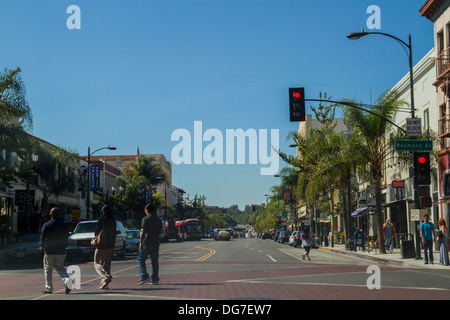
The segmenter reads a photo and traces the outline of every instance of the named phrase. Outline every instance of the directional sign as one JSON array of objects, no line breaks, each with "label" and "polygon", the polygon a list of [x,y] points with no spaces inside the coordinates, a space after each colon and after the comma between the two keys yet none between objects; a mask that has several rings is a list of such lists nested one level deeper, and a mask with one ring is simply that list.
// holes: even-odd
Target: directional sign
[{"label": "directional sign", "polygon": [[433,142],[430,140],[396,140],[395,143],[395,147],[396,151],[432,151],[433,149]]}]

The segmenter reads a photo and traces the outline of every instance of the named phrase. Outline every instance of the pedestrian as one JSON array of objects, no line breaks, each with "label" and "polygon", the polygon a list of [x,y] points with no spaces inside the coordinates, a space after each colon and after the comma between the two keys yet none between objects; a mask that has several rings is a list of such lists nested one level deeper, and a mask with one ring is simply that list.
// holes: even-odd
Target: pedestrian
[{"label": "pedestrian", "polygon": [[448,240],[447,231],[448,231],[445,220],[442,218],[438,220],[438,226],[439,226],[437,239],[438,241],[440,252],[440,264],[444,265],[445,266],[449,265],[448,246],[447,238]]},{"label": "pedestrian", "polygon": [[101,216],[98,220],[97,227],[95,233],[96,237],[102,230],[105,234],[106,242],[105,246],[101,248],[96,248],[94,255],[94,267],[97,273],[101,276],[101,280],[99,289],[109,289],[109,284],[112,280],[111,269],[111,264],[114,252],[115,244],[115,240],[117,233],[116,224],[111,207],[105,204],[101,210]]},{"label": "pedestrian", "polygon": [[[433,223],[429,221],[429,215],[425,214],[424,218],[424,222],[420,225],[420,237],[422,238],[422,242],[424,250],[424,263],[428,265],[428,260],[432,265],[433,263],[433,240],[435,236],[435,227]],[[429,250],[429,255],[427,253]]]},{"label": "pedestrian", "polygon": [[[141,280],[137,283],[140,285],[149,282],[154,285],[159,284],[159,264],[158,260],[160,240],[159,237],[162,232],[162,223],[156,214],[156,207],[151,204],[147,204],[144,210],[146,215],[142,220],[140,235],[140,242],[137,260],[138,260],[140,274]],[[146,260],[148,255],[150,255],[152,270],[151,279],[146,269]]]},{"label": "pedestrian", "polygon": [[304,261],[306,257],[309,260],[311,260],[310,255],[309,257],[310,250],[313,244],[314,239],[313,238],[310,232],[310,231],[309,227],[305,227],[303,232],[301,236],[302,242],[302,246],[305,250],[304,255],[303,253],[302,257]]},{"label": "pedestrian", "polygon": [[393,247],[395,230],[392,223],[391,224],[389,219],[386,219],[386,223],[383,226],[383,230],[385,234],[385,245],[386,251],[390,251],[391,254],[393,251]]},{"label": "pedestrian", "polygon": [[44,253],[43,263],[45,279],[45,290],[41,293],[50,294],[53,292],[53,284],[52,280],[53,268],[57,271],[59,275],[64,282],[66,294],[70,293],[72,287],[71,284],[71,280],[64,265],[64,262],[66,254],[66,249],[68,242],[68,227],[60,217],[60,212],[59,208],[55,207],[50,210],[50,216],[51,220],[45,223],[41,229],[40,248]]}]

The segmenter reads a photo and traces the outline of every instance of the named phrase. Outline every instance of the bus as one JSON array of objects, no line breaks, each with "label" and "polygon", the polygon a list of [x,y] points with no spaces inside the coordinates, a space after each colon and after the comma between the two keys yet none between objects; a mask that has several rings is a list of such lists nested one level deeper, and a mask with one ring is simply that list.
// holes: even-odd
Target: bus
[{"label": "bus", "polygon": [[203,236],[201,221],[197,219],[189,219],[181,221],[176,221],[175,224],[176,229],[177,233],[177,241],[192,240],[200,240]]}]

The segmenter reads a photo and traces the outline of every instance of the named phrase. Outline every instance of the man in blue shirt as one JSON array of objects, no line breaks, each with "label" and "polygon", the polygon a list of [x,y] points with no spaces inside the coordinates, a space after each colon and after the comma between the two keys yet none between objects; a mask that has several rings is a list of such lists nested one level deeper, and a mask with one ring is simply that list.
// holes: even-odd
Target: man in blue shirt
[{"label": "man in blue shirt", "polygon": [[424,249],[424,257],[425,255],[424,263],[428,265],[428,257],[427,253],[429,250],[429,260],[432,265],[433,263],[433,241],[435,237],[435,227],[433,223],[429,221],[429,216],[427,213],[424,217],[424,221],[420,226],[420,236],[421,236]]},{"label": "man in blue shirt", "polygon": [[[138,254],[138,261],[141,279],[138,283],[140,285],[150,281],[152,285],[157,285],[159,281],[159,264],[158,259],[160,242],[159,237],[160,233],[162,233],[162,222],[157,216],[157,208],[153,205],[148,204],[145,208],[145,212],[146,216],[142,219],[142,223],[140,235],[140,242]],[[150,255],[152,269],[151,280],[146,269],[146,260],[148,255]]]},{"label": "man in blue shirt", "polygon": [[65,293],[67,294],[72,290],[69,284],[70,279],[64,266],[64,262],[68,240],[68,227],[60,217],[60,213],[59,208],[56,207],[51,209],[50,214],[51,220],[44,224],[41,231],[40,245],[41,249],[45,252],[44,257],[44,266],[46,286],[44,291],[42,293],[47,294],[52,293],[53,288],[52,277],[53,268],[55,268],[62,279],[65,283]]}]

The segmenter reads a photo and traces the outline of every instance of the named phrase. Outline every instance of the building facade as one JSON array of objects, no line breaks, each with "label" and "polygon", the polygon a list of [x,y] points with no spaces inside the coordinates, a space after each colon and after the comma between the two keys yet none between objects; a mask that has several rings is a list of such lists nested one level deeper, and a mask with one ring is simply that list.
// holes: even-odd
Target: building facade
[{"label": "building facade", "polygon": [[440,217],[444,218],[447,222],[449,221],[450,203],[450,89],[450,0],[427,0],[419,10],[421,15],[431,21],[434,27],[434,35],[436,70],[433,85],[437,92],[436,101],[436,109],[438,115],[438,119],[439,155],[438,180],[440,189],[438,202],[440,210]]}]

